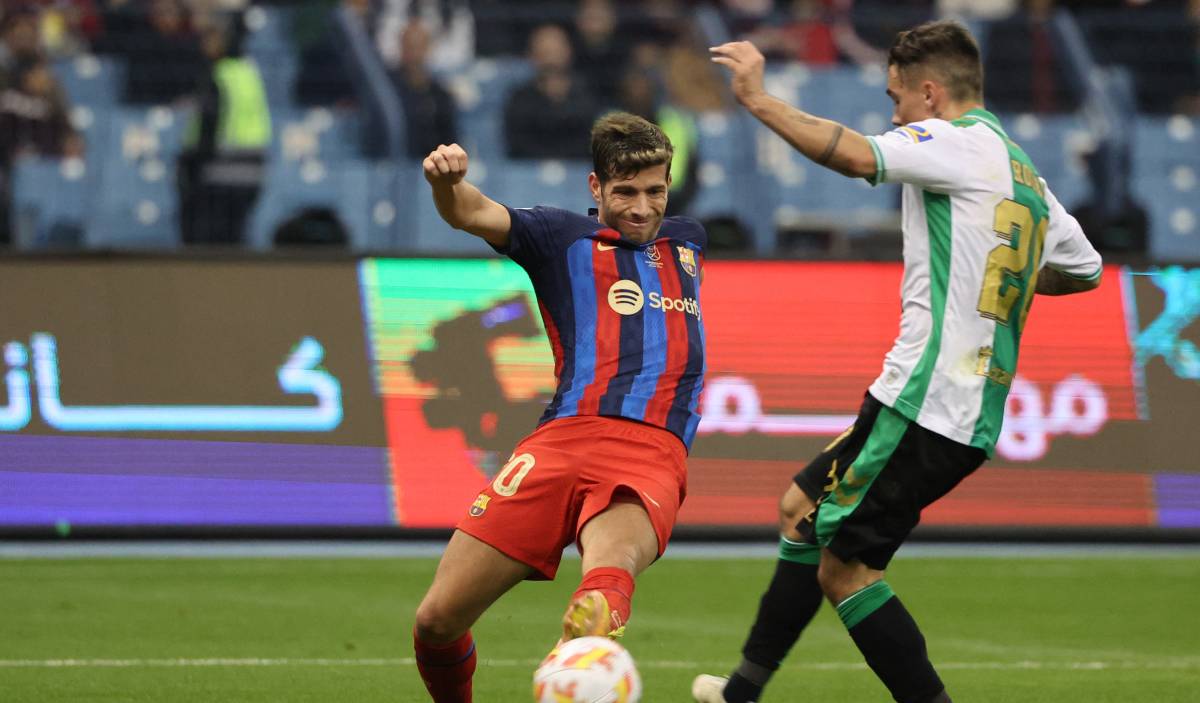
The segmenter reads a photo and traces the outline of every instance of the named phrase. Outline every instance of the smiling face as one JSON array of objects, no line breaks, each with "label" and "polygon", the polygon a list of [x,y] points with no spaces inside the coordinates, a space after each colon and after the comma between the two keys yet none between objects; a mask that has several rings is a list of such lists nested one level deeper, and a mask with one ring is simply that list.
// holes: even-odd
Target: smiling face
[{"label": "smiling face", "polygon": [[668,164],[660,164],[647,167],[628,177],[614,177],[602,183],[594,172],[589,177],[589,184],[599,211],[599,218],[602,223],[618,231],[626,240],[638,244],[643,244],[656,238],[664,216],[670,183]]}]

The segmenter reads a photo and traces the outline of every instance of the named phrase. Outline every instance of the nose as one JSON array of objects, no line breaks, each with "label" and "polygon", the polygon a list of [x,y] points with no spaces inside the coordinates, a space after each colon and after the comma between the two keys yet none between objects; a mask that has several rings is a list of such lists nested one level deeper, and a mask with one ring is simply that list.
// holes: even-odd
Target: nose
[{"label": "nose", "polygon": [[638,218],[648,218],[651,213],[650,200],[648,195],[642,193],[635,198],[630,208],[630,214]]}]

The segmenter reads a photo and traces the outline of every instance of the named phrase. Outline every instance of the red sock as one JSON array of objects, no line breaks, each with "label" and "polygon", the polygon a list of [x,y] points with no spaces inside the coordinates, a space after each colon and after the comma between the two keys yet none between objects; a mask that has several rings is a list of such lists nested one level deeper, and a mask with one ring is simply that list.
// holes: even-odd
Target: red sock
[{"label": "red sock", "polygon": [[591,590],[598,590],[605,596],[611,609],[612,629],[623,627],[628,621],[631,614],[631,602],[635,587],[633,575],[622,569],[614,567],[600,567],[589,570],[585,575],[573,598]]},{"label": "red sock", "polygon": [[433,645],[419,641],[414,630],[414,646],[417,665],[426,687],[435,703],[472,703],[472,677],[476,667],[476,647],[469,631],[457,640],[445,645]]}]

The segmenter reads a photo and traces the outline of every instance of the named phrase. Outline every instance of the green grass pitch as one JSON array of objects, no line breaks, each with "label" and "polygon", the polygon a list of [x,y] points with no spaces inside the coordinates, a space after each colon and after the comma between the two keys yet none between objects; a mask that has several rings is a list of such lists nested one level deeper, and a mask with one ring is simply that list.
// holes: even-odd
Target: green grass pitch
[{"label": "green grass pitch", "polygon": [[[0,559],[0,700],[10,703],[64,701],[414,702],[427,700],[411,659],[411,616],[436,564],[431,559],[201,558],[115,559]],[[923,627],[933,656],[955,700],[968,703],[1169,702],[1200,701],[1200,558],[1182,557],[900,558],[888,578]],[[638,583],[633,619],[625,642],[640,665],[648,703],[687,702],[691,677],[700,672],[725,673],[733,663],[773,564],[770,560],[697,560],[669,558],[651,568]],[[565,561],[557,583],[526,583],[507,596],[474,628],[481,658],[476,680],[476,700],[485,703],[529,702],[531,671],[556,638],[556,622],[578,578],[579,561]],[[865,666],[830,608],[825,608],[777,675],[764,701],[886,702],[891,699]]]}]

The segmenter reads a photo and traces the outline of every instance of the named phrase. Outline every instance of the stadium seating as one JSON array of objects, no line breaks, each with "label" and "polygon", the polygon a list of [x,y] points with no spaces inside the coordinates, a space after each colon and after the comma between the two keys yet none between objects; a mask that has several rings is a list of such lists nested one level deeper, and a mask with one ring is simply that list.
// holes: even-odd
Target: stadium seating
[{"label": "stadium seating", "polygon": [[[364,115],[357,110],[328,107],[308,109],[295,104],[292,88],[300,64],[290,36],[291,7],[257,7],[248,19],[247,53],[258,63],[266,82],[274,133],[264,187],[249,225],[245,242],[254,249],[269,249],[278,223],[309,207],[331,208],[350,232],[351,247],[358,250],[470,254],[488,251],[479,241],[450,232],[435,212],[416,161],[395,164],[363,157]],[[94,247],[169,247],[179,244],[174,164],[190,114],[178,107],[132,108],[118,103],[125,68],[117,58],[82,56],[54,64],[73,107],[73,120],[88,141],[86,168],[36,160],[21,160],[14,173],[14,198],[20,226],[19,246],[44,246],[75,223],[87,226],[83,244]],[[857,237],[895,229],[899,197],[895,187],[870,187],[814,166],[739,109],[699,115],[699,189],[688,213],[701,218],[737,218],[751,234],[753,252],[769,256],[782,250],[776,234],[782,229],[833,231],[852,250]],[[583,185],[590,165],[580,162],[511,160],[505,154],[503,110],[508,92],[532,74],[525,59],[487,57],[444,79],[459,105],[461,140],[473,157],[471,177],[496,199],[519,207],[542,203],[583,211],[591,204]],[[1195,120],[1179,116],[1139,116],[1133,146],[1134,196],[1150,214],[1150,256],[1165,260],[1200,260],[1200,209],[1195,205],[1200,169]],[[870,135],[890,129],[891,106],[884,94],[884,72],[850,67],[812,68],[795,63],[768,73],[768,90],[809,111],[836,119]],[[1012,115],[1001,115],[1012,137],[1025,148],[1062,203],[1072,209],[1088,203],[1093,193],[1083,160],[1095,141],[1082,115]],[[46,192],[71,193],[72,197],[46,197]]]},{"label": "stadium seating", "polygon": [[1150,258],[1161,261],[1200,261],[1200,130],[1200,121],[1181,116],[1166,117],[1144,117],[1139,120],[1134,142],[1133,176],[1134,196],[1148,211],[1151,230],[1150,245]]}]

